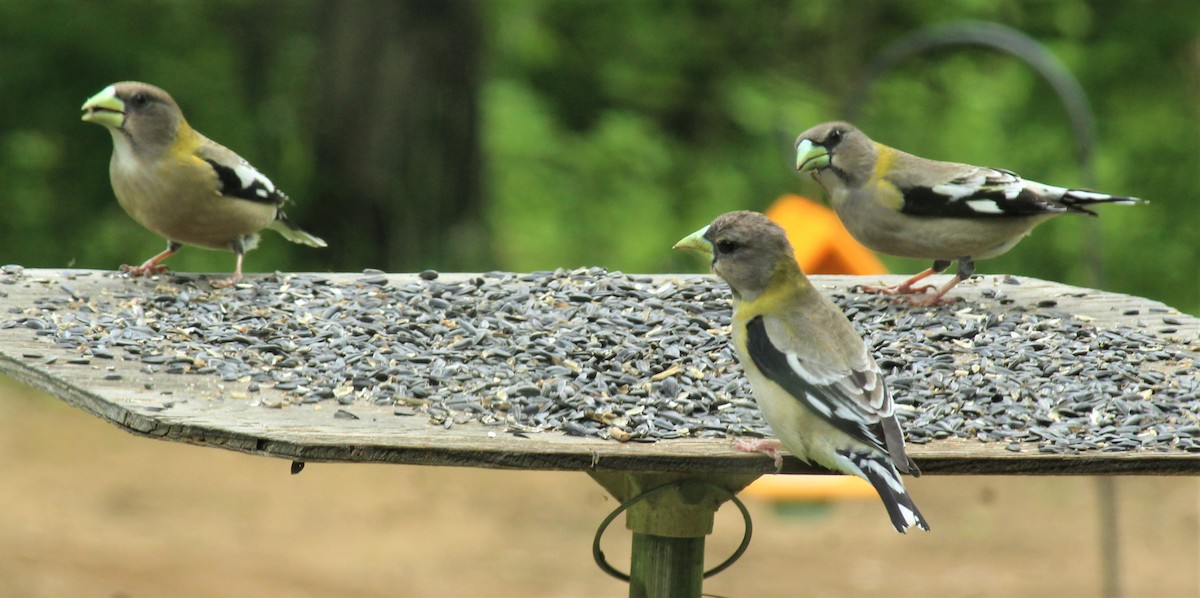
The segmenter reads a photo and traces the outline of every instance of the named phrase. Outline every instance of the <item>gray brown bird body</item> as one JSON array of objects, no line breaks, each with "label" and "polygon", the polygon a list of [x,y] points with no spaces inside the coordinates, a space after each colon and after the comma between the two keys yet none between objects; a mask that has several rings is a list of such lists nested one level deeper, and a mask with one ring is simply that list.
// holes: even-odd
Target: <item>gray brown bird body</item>
[{"label": "gray brown bird body", "polygon": [[161,270],[160,261],[178,250],[181,244],[235,252],[238,261],[231,282],[240,278],[243,254],[257,245],[258,232],[269,227],[292,241],[316,247],[325,247],[323,240],[302,231],[287,218],[281,208],[289,200],[271,181],[234,152],[198,133],[189,126],[177,104],[165,91],[146,83],[124,82],[109,86],[85,103],[83,120],[103,125],[110,131],[115,146],[110,163],[110,179],[119,204],[138,224],[168,239],[168,249],[137,267],[123,267],[135,276]]},{"label": "gray brown bird body", "polygon": [[924,303],[937,303],[953,286],[973,273],[975,260],[991,258],[1007,252],[1040,223],[1064,213],[1094,214],[1087,206],[1103,203],[1140,203],[1140,199],[1051,186],[1023,179],[1010,171],[926,159],[877,143],[847,122],[830,122],[812,128],[797,137],[797,171],[810,173],[824,188],[835,211],[853,237],[871,250],[895,256],[935,260],[932,268],[889,290],[896,293],[922,290],[912,286],[916,281],[947,268],[956,259],[959,264],[957,276]]},{"label": "gray brown bird body", "polygon": [[[863,340],[840,309],[811,284],[799,267],[783,230],[759,213],[733,212],[719,216],[708,226],[679,242],[676,247],[704,251],[712,256],[712,270],[729,284],[734,294],[734,312],[731,325],[734,348],[750,383],[756,402],[779,442],[798,458],[865,479],[877,489],[897,530],[901,532],[914,525],[928,530],[928,526],[906,491],[899,473],[920,474],[907,452],[892,400],[879,369]],[[761,448],[756,442],[747,446]]]},{"label": "gray brown bird body", "polygon": [[[211,168],[189,164],[202,154],[159,157],[143,160],[136,156],[121,156],[118,148],[110,163],[110,178],[119,204],[139,224],[163,237],[189,245],[220,250],[230,250],[240,242],[246,251],[254,247],[249,241],[276,219],[279,203],[250,201],[223,195],[215,190],[215,176]],[[123,138],[116,143],[116,147],[129,146]],[[159,169],[176,171],[169,176]]]}]

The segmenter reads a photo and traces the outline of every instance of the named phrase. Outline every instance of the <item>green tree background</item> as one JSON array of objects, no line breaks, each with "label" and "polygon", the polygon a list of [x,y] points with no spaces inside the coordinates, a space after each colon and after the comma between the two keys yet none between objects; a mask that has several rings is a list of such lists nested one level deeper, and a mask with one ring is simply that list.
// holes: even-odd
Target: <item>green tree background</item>
[{"label": "green tree background", "polygon": [[[668,249],[675,240],[730,209],[765,209],[780,193],[797,192],[820,199],[821,190],[791,171],[790,141],[810,125],[839,117],[863,67],[887,45],[925,26],[970,19],[1007,24],[1044,44],[1079,78],[1098,117],[1097,189],[1148,198],[1150,205],[1102,209],[1104,288],[1155,298],[1200,314],[1200,210],[1193,209],[1200,155],[1200,2],[968,1],[860,2],[796,1],[491,0],[471,4],[480,38],[438,44],[431,52],[479,61],[474,96],[461,120],[477,124],[478,148],[399,136],[395,144],[457,154],[479,171],[478,198],[462,197],[461,222],[435,226],[430,240],[387,244],[406,248],[402,255],[382,250],[378,235],[356,233],[330,219],[373,208],[360,194],[337,195],[347,167],[379,148],[344,144],[336,166],[318,159],[319,133],[328,125],[329,97],[378,119],[404,118],[406,106],[372,106],[373,88],[332,90],[320,62],[328,53],[330,1],[0,1],[0,262],[42,267],[113,268],[157,253],[164,242],[131,221],[115,203],[106,175],[112,141],[104,131],[78,121],[81,102],[109,83],[133,78],[170,90],[195,128],[246,156],[294,198],[289,215],[332,243],[320,252],[268,238],[247,260],[247,271],[393,269],[526,270],[593,265],[634,272],[697,271],[701,265]],[[877,84],[857,124],[879,141],[929,157],[1009,168],[1037,181],[1068,186],[1083,184],[1067,119],[1049,87],[1025,65],[999,53],[973,49],[932,54],[908,61]],[[981,263],[980,272],[1004,272],[1090,286],[1088,219],[1064,217],[1043,225],[1008,255]],[[192,249],[170,259],[179,270],[228,271],[229,255]],[[403,207],[446,185],[406,185],[399,179],[384,200]],[[440,94],[409,90],[401,97],[438,106]],[[383,58],[403,67],[419,42]],[[887,259],[896,272],[915,272],[926,263]],[[445,171],[408,169],[405,176],[446,177]],[[399,10],[380,18],[415,19],[422,10]]]}]

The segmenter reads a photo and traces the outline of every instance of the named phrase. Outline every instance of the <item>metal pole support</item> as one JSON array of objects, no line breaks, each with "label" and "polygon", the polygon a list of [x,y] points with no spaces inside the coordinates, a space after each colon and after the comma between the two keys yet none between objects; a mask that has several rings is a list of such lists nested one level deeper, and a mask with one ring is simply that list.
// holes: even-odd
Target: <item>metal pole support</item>
[{"label": "metal pole support", "polygon": [[626,515],[626,527],[633,532],[629,597],[634,598],[665,597],[700,597],[704,570],[704,537],[712,532],[715,513],[723,502],[756,479],[761,474],[697,474],[641,472],[595,471],[588,474],[622,503],[667,484],[674,484],[630,506]]}]

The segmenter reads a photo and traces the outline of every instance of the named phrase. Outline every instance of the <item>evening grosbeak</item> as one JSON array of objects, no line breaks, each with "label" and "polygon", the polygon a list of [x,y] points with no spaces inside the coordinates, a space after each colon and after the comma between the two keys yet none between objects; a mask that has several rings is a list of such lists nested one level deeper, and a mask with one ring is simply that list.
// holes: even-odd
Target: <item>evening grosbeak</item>
[{"label": "evening grosbeak", "polygon": [[926,292],[933,286],[913,287],[918,281],[947,269],[955,259],[958,263],[957,275],[930,297],[913,303],[928,305],[938,304],[946,293],[974,272],[974,260],[998,256],[1013,247],[1039,223],[1064,213],[1096,214],[1085,206],[1103,203],[1135,204],[1144,200],[1051,186],[1023,179],[1011,171],[924,159],[875,142],[846,122],[829,122],[804,131],[796,140],[796,170],[810,173],[823,186],[835,211],[854,238],[870,249],[895,256],[935,260],[931,267],[897,286],[868,289],[890,293]]},{"label": "evening grosbeak", "polygon": [[928,531],[928,525],[906,491],[899,472],[920,476],[918,467],[905,452],[903,435],[894,412],[894,405],[880,371],[866,345],[841,310],[814,287],[799,268],[784,230],[759,213],[741,211],[723,214],[707,226],[680,241],[674,247],[701,251],[712,256],[711,269],[731,286],[734,304],[732,333],[735,350],[749,380],[757,404],[779,442],[740,442],[739,448],[752,451],[781,445],[799,458],[832,470],[857,476],[871,483],[879,494],[897,531],[903,532],[914,525]]},{"label": "evening grosbeak", "polygon": [[176,102],[162,89],[141,82],[122,82],[107,87],[84,103],[82,120],[105,126],[113,136],[114,150],[110,164],[110,179],[119,204],[136,222],[169,240],[167,249],[135,267],[125,265],[120,268],[135,277],[165,270],[159,263],[186,245],[231,251],[236,255],[236,267],[230,279],[213,283],[225,287],[241,278],[244,253],[256,247],[259,231],[269,227],[293,242],[315,247],[326,247],[325,241],[305,232],[287,218],[281,208],[289,199],[267,178],[237,154],[200,134],[189,126]]}]

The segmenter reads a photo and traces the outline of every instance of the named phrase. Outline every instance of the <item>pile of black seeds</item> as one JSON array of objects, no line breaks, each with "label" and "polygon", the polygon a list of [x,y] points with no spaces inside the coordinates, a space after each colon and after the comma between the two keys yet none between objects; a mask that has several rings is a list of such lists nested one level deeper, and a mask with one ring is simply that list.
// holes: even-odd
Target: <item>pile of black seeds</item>
[{"label": "pile of black seeds", "polygon": [[[125,292],[101,297],[82,296],[65,280],[59,293],[1,321],[0,328],[27,327],[71,352],[68,364],[109,358],[140,361],[144,372],[211,375],[269,408],[329,401],[347,418],[360,403],[390,405],[397,416],[422,416],[443,427],[475,421],[519,434],[548,431],[626,441],[768,435],[729,344],[730,297],[726,286],[713,278],[668,281],[594,269],[524,274],[489,273],[455,283],[427,271],[416,281],[396,287],[377,271],[346,284],[315,275],[274,275],[219,291],[183,276],[156,286],[131,282]],[[884,297],[851,293],[833,295],[870,343],[892,389],[910,443],[957,437],[1004,443],[1015,452],[1032,442],[1043,452],[1170,450],[1200,451],[1200,382],[1191,357],[1134,328],[1098,329],[1087,321],[1036,308],[1002,311],[963,303],[939,309],[912,309]],[[286,392],[283,404],[255,396],[267,386]],[[15,282],[20,271],[0,273]]]}]

